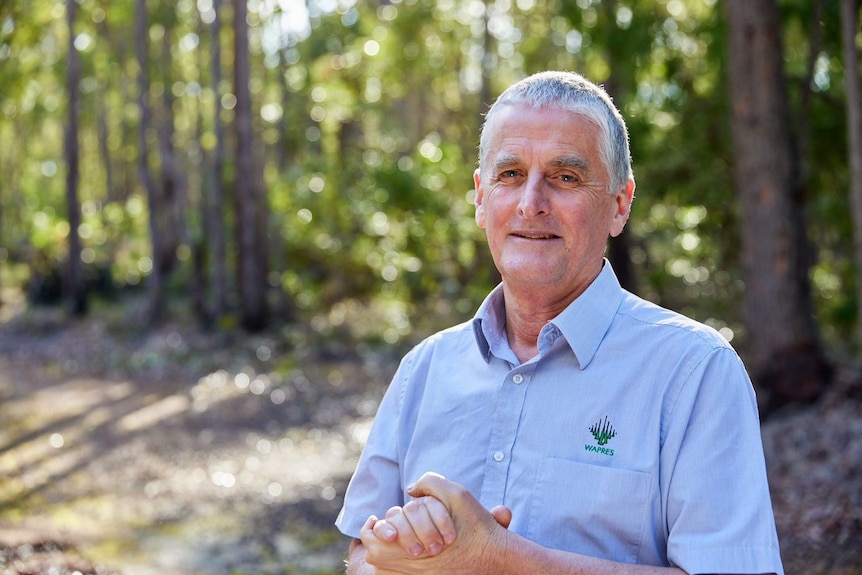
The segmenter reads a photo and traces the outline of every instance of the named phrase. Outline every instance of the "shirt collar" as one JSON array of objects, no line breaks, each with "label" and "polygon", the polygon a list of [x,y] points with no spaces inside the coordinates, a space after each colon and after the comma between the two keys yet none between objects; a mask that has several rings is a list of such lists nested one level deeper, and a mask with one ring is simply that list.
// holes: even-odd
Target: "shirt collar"
[{"label": "shirt collar", "polygon": [[475,314],[473,321],[473,328],[478,347],[485,361],[489,362],[494,351],[498,350],[501,346],[508,347],[506,340],[505,327],[505,314],[503,288],[501,283],[487,296]]},{"label": "shirt collar", "polygon": [[[541,349],[544,339],[552,343],[558,333],[562,335],[574,353],[582,369],[586,367],[592,359],[609,328],[624,297],[624,293],[609,261],[604,260],[603,268],[597,277],[584,292],[542,330],[539,343]],[[492,354],[500,355],[501,348],[508,355],[513,355],[506,341],[505,328],[505,313],[502,285],[496,287],[485,299],[473,319],[473,328],[477,344],[486,362],[490,360]]]}]

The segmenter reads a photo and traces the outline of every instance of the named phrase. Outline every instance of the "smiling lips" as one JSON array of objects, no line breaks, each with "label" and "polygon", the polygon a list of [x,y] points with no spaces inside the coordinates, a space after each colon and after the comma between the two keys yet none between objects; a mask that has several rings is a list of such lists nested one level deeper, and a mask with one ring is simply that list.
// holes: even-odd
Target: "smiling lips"
[{"label": "smiling lips", "polygon": [[559,236],[552,234],[529,233],[525,232],[513,232],[512,235],[518,238],[534,240],[540,240],[559,239]]}]

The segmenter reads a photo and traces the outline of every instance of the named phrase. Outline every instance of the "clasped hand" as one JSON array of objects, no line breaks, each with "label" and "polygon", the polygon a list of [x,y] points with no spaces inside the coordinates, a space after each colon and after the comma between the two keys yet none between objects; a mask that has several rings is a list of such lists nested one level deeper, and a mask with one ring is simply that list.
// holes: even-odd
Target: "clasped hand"
[{"label": "clasped hand", "polygon": [[480,568],[491,565],[490,560],[496,556],[495,550],[502,542],[511,519],[511,510],[501,505],[488,512],[463,486],[434,473],[426,473],[413,485],[408,488],[408,494],[414,498],[403,506],[390,508],[382,520],[371,515],[361,530],[360,537],[366,551],[366,562],[377,569],[378,574],[480,573]]}]

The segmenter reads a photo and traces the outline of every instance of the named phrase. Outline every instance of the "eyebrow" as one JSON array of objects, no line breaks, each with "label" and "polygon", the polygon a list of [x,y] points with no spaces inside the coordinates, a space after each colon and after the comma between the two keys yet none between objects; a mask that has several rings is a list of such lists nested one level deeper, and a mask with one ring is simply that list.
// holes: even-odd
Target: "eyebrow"
[{"label": "eyebrow", "polygon": [[[550,165],[555,168],[565,168],[582,171],[589,171],[589,164],[581,155],[566,155],[553,159]],[[521,158],[514,154],[503,154],[498,157],[494,163],[494,168],[496,172],[517,166],[522,163]]]},{"label": "eyebrow", "polygon": [[554,159],[551,163],[552,166],[559,168],[568,168],[577,170],[588,171],[589,166],[586,160],[580,156],[574,155],[564,156]]},{"label": "eyebrow", "polygon": [[495,172],[518,165],[521,161],[519,157],[513,154],[503,154],[496,159],[494,163]]}]

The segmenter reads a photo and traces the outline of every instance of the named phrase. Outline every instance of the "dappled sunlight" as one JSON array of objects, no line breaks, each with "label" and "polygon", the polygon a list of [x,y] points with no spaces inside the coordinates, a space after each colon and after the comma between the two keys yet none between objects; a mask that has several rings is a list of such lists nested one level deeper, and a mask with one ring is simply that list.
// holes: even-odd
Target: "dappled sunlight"
[{"label": "dappled sunlight", "polygon": [[[370,428],[372,416],[392,369],[386,362],[333,359],[297,367],[302,351],[293,360],[285,357],[279,343],[266,339],[227,349],[232,357],[245,357],[186,382],[169,366],[198,361],[197,342],[187,334],[169,328],[143,342],[113,338],[115,357],[123,357],[122,347],[131,346],[125,356],[137,376],[130,379],[85,376],[93,365],[77,346],[88,347],[90,334],[102,337],[102,330],[83,325],[49,342],[23,338],[11,350],[27,348],[26,355],[0,354],[0,419],[0,506],[7,510],[0,520],[0,531],[11,524],[36,533],[53,533],[52,540],[78,546],[91,560],[121,569],[124,575],[215,573],[224,568],[255,574],[285,564],[305,572],[338,573],[347,542],[332,526],[342,494]],[[208,353],[216,361],[222,352],[219,347]],[[154,381],[151,374],[174,374]],[[56,358],[40,366],[38,357]],[[295,365],[285,369],[273,370],[276,365]]]},{"label": "dappled sunlight", "polygon": [[159,400],[153,404],[142,407],[136,411],[124,416],[117,422],[117,426],[120,430],[129,432],[144,429],[153,426],[166,419],[181,414],[186,410],[190,403],[189,399],[185,396],[173,395]]},{"label": "dappled sunlight", "polygon": [[[607,253],[626,290],[713,327],[740,352],[770,413],[804,370],[792,368],[799,356],[824,368],[803,385],[848,401],[862,397],[854,381],[823,391],[827,361],[843,372],[855,371],[862,339],[862,283],[856,279],[853,202],[848,201],[854,142],[844,137],[854,92],[839,29],[859,24],[824,0],[812,2],[761,3],[673,0],[651,2],[500,0],[292,0],[125,2],[0,0],[0,433],[0,569],[37,573],[33,557],[77,549],[126,575],[339,573],[345,542],[331,524],[380,399],[401,355],[425,335],[469,319],[500,277],[476,219],[474,172],[483,115],[504,86],[540,69],[575,70],[605,87],[627,123],[637,191],[629,223]],[[810,475],[831,474],[817,495],[839,497],[826,508],[807,496],[780,497],[784,534],[851,542],[862,530],[859,496],[838,491],[860,472],[853,410],[806,419],[800,442],[818,440]],[[795,434],[774,432],[786,491],[805,483]],[[773,77],[734,82],[735,71],[774,55]],[[775,44],[757,47],[757,13]],[[770,136],[743,155],[743,146],[771,124]],[[745,4],[753,20],[741,27],[731,8]],[[841,428],[855,431],[841,445],[831,438]],[[96,568],[75,566],[68,573],[96,574]],[[805,514],[785,513],[801,501]]]}]

